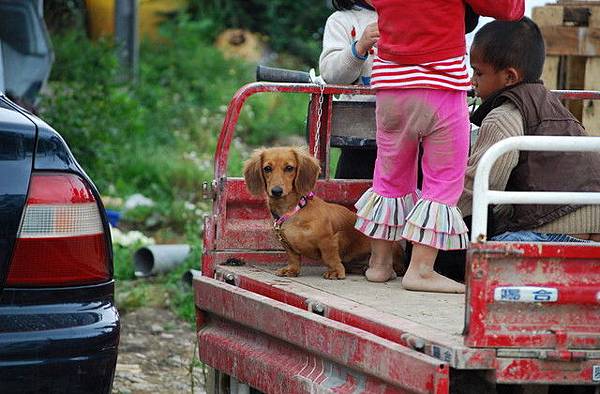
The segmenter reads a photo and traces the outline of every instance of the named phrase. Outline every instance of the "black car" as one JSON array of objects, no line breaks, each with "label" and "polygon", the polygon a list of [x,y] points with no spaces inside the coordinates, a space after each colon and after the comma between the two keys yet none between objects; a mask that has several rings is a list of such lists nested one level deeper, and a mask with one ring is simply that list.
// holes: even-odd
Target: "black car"
[{"label": "black car", "polygon": [[118,312],[115,306],[111,239],[106,214],[96,188],[76,161],[61,136],[42,120],[16,105],[0,93],[0,393],[110,393],[115,372],[120,329]]},{"label": "black car", "polygon": [[43,0],[0,0],[0,90],[10,96],[30,105],[34,105],[38,100],[38,93],[45,83],[49,76],[54,56],[50,40],[43,17]]}]

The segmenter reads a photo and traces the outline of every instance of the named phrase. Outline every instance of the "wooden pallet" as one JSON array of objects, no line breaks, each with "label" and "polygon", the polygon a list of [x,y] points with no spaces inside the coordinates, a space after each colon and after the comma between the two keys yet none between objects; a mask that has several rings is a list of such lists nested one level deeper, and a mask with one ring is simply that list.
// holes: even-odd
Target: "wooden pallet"
[{"label": "wooden pallet", "polygon": [[[532,19],[539,25],[546,44],[546,60],[542,77],[545,84],[549,89],[575,89],[600,90],[600,1],[561,1],[557,3],[533,8]],[[590,134],[600,136],[600,102],[584,101],[572,101],[566,103],[571,112],[582,122]]]}]

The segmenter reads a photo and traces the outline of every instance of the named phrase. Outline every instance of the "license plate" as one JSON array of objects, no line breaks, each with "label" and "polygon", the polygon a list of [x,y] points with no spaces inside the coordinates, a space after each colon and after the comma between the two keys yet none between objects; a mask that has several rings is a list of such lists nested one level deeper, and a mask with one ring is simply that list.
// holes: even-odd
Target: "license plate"
[{"label": "license plate", "polygon": [[558,289],[547,287],[523,286],[513,286],[511,287],[498,287],[494,289],[494,300],[502,302],[522,302],[526,303],[549,302],[556,302],[558,299]]}]

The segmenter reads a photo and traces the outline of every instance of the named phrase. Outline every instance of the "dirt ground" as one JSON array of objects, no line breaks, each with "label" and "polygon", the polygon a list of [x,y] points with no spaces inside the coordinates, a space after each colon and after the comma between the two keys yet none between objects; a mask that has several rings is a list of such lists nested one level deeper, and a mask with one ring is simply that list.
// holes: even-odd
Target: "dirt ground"
[{"label": "dirt ground", "polygon": [[113,394],[180,393],[205,394],[203,367],[197,362],[197,352],[194,329],[190,324],[178,318],[170,311],[165,309],[144,307],[125,314],[121,316],[121,339],[113,389]]}]

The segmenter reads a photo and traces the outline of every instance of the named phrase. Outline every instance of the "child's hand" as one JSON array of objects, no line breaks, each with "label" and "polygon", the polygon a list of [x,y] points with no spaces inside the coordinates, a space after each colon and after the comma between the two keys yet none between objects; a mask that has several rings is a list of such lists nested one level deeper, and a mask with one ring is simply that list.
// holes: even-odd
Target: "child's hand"
[{"label": "child's hand", "polygon": [[380,37],[377,22],[375,22],[368,25],[365,29],[362,35],[356,44],[356,49],[359,54],[363,56],[366,56],[369,50],[373,47]]}]

